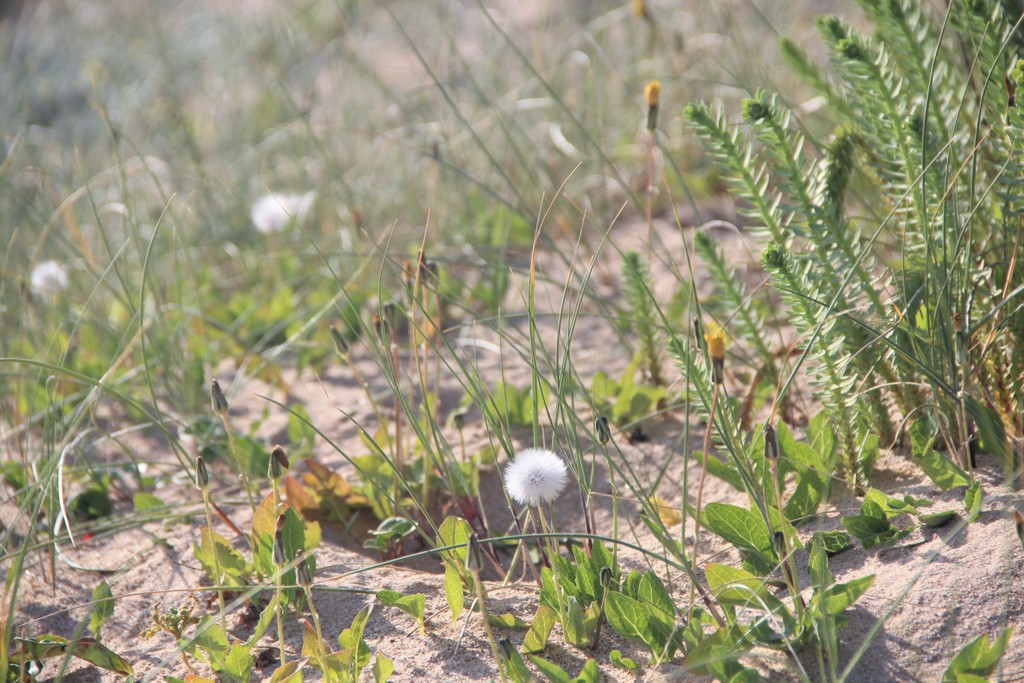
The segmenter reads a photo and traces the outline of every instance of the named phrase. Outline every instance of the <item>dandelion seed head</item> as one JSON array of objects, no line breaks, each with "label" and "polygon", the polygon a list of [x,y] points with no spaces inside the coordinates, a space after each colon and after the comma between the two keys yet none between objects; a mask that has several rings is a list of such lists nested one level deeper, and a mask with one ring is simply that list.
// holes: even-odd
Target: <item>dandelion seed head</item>
[{"label": "dandelion seed head", "polygon": [[281,231],[293,222],[302,223],[307,219],[312,209],[315,193],[310,192],[302,195],[269,193],[259,198],[253,205],[251,211],[251,219],[257,230],[264,234],[276,233]]},{"label": "dandelion seed head", "polygon": [[519,452],[513,461],[507,465],[505,472],[505,487],[509,496],[519,504],[533,506],[545,502],[552,502],[564,489],[568,480],[568,472],[565,464],[559,456],[550,450],[530,448]]},{"label": "dandelion seed head", "polygon": [[33,270],[30,277],[31,287],[38,292],[52,295],[67,288],[69,280],[67,272],[64,266],[55,260],[49,260],[37,264]]}]

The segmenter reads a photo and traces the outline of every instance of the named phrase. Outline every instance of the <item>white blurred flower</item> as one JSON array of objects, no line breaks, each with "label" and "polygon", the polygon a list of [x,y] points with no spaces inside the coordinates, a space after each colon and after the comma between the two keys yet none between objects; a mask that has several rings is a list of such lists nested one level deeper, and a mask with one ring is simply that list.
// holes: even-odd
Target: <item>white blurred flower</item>
[{"label": "white blurred flower", "polygon": [[66,268],[55,260],[49,260],[37,264],[31,273],[30,280],[31,286],[36,292],[52,295],[67,288],[68,284],[68,276]]},{"label": "white blurred flower", "polygon": [[530,448],[519,452],[511,463],[505,468],[505,487],[509,496],[518,503],[533,506],[545,502],[550,502],[557,498],[567,484],[568,474],[566,466],[560,457],[551,450]]},{"label": "white blurred flower", "polygon": [[314,191],[302,195],[269,193],[259,198],[253,205],[251,211],[251,219],[257,230],[262,233],[267,234],[281,231],[290,224],[293,220],[297,223],[303,223],[308,217],[312,208],[315,197]]}]

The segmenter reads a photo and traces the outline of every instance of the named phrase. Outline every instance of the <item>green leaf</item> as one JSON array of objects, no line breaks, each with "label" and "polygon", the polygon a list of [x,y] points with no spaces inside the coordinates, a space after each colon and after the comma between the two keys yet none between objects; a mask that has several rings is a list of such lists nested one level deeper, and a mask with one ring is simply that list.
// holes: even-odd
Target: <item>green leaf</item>
[{"label": "green leaf", "polygon": [[471,531],[469,524],[464,518],[450,516],[443,521],[437,532],[439,545],[455,547],[440,552],[440,556],[445,565],[445,579],[444,583],[446,600],[452,612],[452,624],[456,623],[464,607],[464,589],[469,586],[470,578],[464,574],[464,569],[467,552],[467,544]]},{"label": "green leaf", "polygon": [[199,621],[193,641],[195,646],[203,650],[211,664],[216,668],[221,667],[230,649],[230,645],[224,632],[211,616],[205,614]]},{"label": "green leaf", "polygon": [[647,571],[642,576],[637,589],[637,599],[653,607],[661,613],[670,624],[674,623],[675,605],[663,583],[655,572]]},{"label": "green leaf", "polygon": [[51,634],[47,634],[34,638],[15,638],[15,642],[23,648],[27,659],[40,660],[67,655],[76,657],[104,669],[127,675],[133,675],[133,669],[128,662],[92,637],[83,637],[72,643],[63,637]]},{"label": "green leaf", "polygon": [[101,640],[101,631],[102,627],[114,612],[114,604],[112,591],[106,581],[101,581],[94,590],[92,597],[93,603],[89,629],[97,640]]},{"label": "green leaf", "polygon": [[453,625],[457,622],[464,607],[464,585],[462,577],[452,562],[448,562],[445,566],[444,586],[446,599],[452,613],[452,621]]},{"label": "green leaf", "polygon": [[250,649],[243,644],[239,643],[235,643],[231,647],[227,657],[225,658],[223,667],[219,672],[221,680],[230,681],[237,683],[248,683],[251,676],[253,666],[253,662]]},{"label": "green leaf", "polygon": [[852,604],[871,587],[875,579],[875,575],[870,575],[849,582],[833,585],[820,594],[820,606],[823,613],[833,615],[840,613]]},{"label": "green leaf", "polygon": [[609,655],[612,664],[631,672],[636,672],[639,666],[635,661],[630,658],[623,656],[620,650],[614,648]]},{"label": "green leaf", "polygon": [[811,540],[812,544],[816,541],[820,543],[824,551],[828,557],[832,557],[843,552],[849,548],[853,547],[853,543],[849,535],[841,531],[821,531],[813,533]]},{"label": "green leaf", "polygon": [[707,528],[738,548],[766,553],[771,551],[771,537],[763,518],[756,512],[732,505],[713,502],[706,505],[703,513],[704,523]]},{"label": "green leaf", "polygon": [[541,657],[534,655],[530,655],[529,658],[545,677],[553,683],[571,683],[571,678],[560,666]]},{"label": "green leaf", "polygon": [[735,467],[721,460],[716,457],[707,455],[700,451],[694,449],[693,456],[702,466],[707,466],[707,472],[713,476],[729,484],[739,491],[745,491],[743,480],[741,476]]},{"label": "green leaf", "polygon": [[572,683],[600,683],[601,679],[601,674],[598,665],[594,659],[589,659],[582,668],[578,676],[573,679]]},{"label": "green leaf", "polygon": [[302,673],[299,666],[302,662],[301,660],[293,660],[277,668],[272,675],[269,683],[302,683]]},{"label": "green leaf", "polygon": [[[674,618],[674,606],[671,613],[664,612],[657,604],[661,599],[651,602],[636,600],[620,592],[611,592],[606,596],[605,618],[615,631],[624,637],[641,642],[650,650],[655,661],[673,657],[678,641]],[[653,572],[646,572],[645,576],[649,574],[653,576]],[[650,591],[651,583],[646,590]]]},{"label": "green leaf", "polygon": [[983,490],[979,482],[975,482],[967,490],[965,494],[965,507],[967,508],[969,521],[975,521],[980,515],[982,509],[983,497]]},{"label": "green leaf", "polygon": [[136,512],[144,512],[150,510],[157,510],[166,507],[164,503],[156,496],[147,492],[139,491],[133,495],[133,506]]},{"label": "green leaf", "polygon": [[957,516],[956,510],[948,510],[946,511],[927,514],[922,514],[918,516],[919,521],[930,527],[942,527]]},{"label": "green leaf", "polygon": [[557,619],[557,613],[546,605],[540,605],[534,618],[529,630],[524,639],[523,649],[525,653],[537,653],[542,652],[545,648],[551,631]]},{"label": "green leaf", "polygon": [[740,569],[720,564],[710,563],[705,570],[708,584],[719,603],[735,605],[759,609],[773,609],[781,604],[777,598],[769,593],[766,589],[764,579]]},{"label": "green leaf", "polygon": [[863,514],[846,516],[842,518],[841,523],[847,531],[862,542],[865,549],[869,549],[878,544],[894,538],[897,531],[887,519]]},{"label": "green leaf", "polygon": [[394,671],[394,665],[392,661],[383,654],[378,652],[372,670],[375,683],[387,683]]},{"label": "green leaf", "polygon": [[988,634],[984,634],[971,641],[955,655],[942,679],[942,683],[957,683],[964,674],[973,675],[985,679],[994,672],[1005,650],[1013,631],[1012,626],[1003,630],[994,642],[990,642]]},{"label": "green leaf", "polygon": [[943,490],[961,486],[970,486],[970,477],[950,459],[933,450],[929,450],[914,459],[931,481]]},{"label": "green leaf", "polygon": [[513,630],[527,630],[531,627],[530,623],[510,613],[498,614],[487,613],[488,621],[491,625]]},{"label": "green leaf", "polygon": [[532,683],[536,680],[530,671],[519,652],[513,646],[506,649],[502,646],[501,651],[503,655],[503,664],[506,676],[514,683]]},{"label": "green leaf", "polygon": [[377,593],[376,597],[384,605],[397,607],[404,612],[414,618],[420,629],[421,634],[425,635],[425,608],[426,598],[424,594],[403,595],[395,591],[387,590],[382,590]]},{"label": "green leaf", "polygon": [[827,552],[825,544],[817,538],[813,538],[811,544],[811,549],[809,557],[808,567],[812,582],[816,589],[821,590],[828,588],[833,582],[833,578],[829,569],[827,559]]},{"label": "green leaf", "polygon": [[746,680],[760,680],[756,677],[748,678],[747,670],[737,660],[753,643],[735,627],[719,629],[690,649],[683,659],[683,670],[702,675],[710,675],[721,681]]},{"label": "green leaf", "polygon": [[251,566],[238,551],[234,549],[226,539],[207,527],[203,527],[200,531],[200,543],[194,546],[194,552],[197,559],[216,584],[220,585],[241,587],[245,585],[253,570]]},{"label": "green leaf", "polygon": [[565,639],[568,643],[577,647],[584,648],[589,646],[593,632],[593,628],[588,628],[588,621],[580,604],[575,597],[571,596],[567,598],[562,627]]}]

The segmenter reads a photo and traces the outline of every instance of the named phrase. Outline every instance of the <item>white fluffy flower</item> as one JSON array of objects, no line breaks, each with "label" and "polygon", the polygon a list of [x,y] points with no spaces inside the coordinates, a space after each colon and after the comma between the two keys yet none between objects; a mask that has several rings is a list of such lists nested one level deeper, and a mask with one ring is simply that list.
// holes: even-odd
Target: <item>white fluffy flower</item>
[{"label": "white fluffy flower", "polygon": [[310,192],[303,195],[269,193],[259,198],[253,205],[251,211],[251,219],[257,230],[262,233],[267,234],[281,231],[290,224],[293,220],[297,223],[303,223],[307,218],[312,208],[315,196],[315,192]]},{"label": "white fluffy flower", "polygon": [[508,464],[505,470],[505,487],[509,496],[518,503],[533,506],[545,502],[552,502],[565,488],[568,478],[568,474],[566,466],[560,457],[550,450],[531,448],[519,452],[513,461]]},{"label": "white fluffy flower", "polygon": [[47,260],[36,265],[30,276],[31,287],[39,293],[52,295],[67,288],[68,284],[68,275],[65,267],[55,260]]}]

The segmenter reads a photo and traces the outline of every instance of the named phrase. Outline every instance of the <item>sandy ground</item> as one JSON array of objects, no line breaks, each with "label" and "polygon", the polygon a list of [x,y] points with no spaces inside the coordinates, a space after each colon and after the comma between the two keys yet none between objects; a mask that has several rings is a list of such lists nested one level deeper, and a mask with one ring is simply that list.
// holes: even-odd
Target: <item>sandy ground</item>
[{"label": "sandy ground", "polygon": [[[875,583],[848,613],[851,621],[841,632],[842,658],[847,661],[869,642],[848,680],[868,682],[938,680],[953,654],[975,636],[1020,624],[1024,615],[1024,556],[1013,529],[1012,510],[1023,506],[1019,495],[1001,486],[999,468],[991,458],[981,456],[976,473],[987,491],[984,511],[977,521],[964,525],[962,516],[942,528],[918,530],[895,545],[865,551],[859,546],[832,559],[830,567],[838,582],[875,574]],[[139,681],[187,673],[169,638],[140,639],[155,604],[171,607],[208,582],[191,552],[204,518],[194,490],[186,481],[159,492],[164,500],[179,500],[192,517],[167,526],[161,520],[61,549],[53,582],[46,555],[34,555],[24,572],[16,617],[19,633],[72,633],[78,620],[87,617],[92,588],[104,578],[117,596],[115,613],[102,632],[105,643],[132,662]],[[383,588],[426,595],[428,620],[425,636],[402,611],[375,605],[365,635],[371,649],[395,660],[394,680],[488,680],[496,675],[488,644],[478,621],[451,624],[436,560],[418,561],[411,566],[373,567],[380,560],[337,532],[327,530],[317,554],[316,599],[327,641],[332,643],[361,607],[374,602],[372,593]],[[231,390],[231,420],[240,427],[260,418],[268,406],[262,395],[302,403],[318,426],[345,448],[360,449],[358,432],[341,410],[370,427],[372,418],[363,393],[346,370],[334,368],[319,376],[291,377],[289,397],[225,371],[221,379]],[[666,462],[671,463],[656,493],[677,505],[682,496],[681,413],[671,413],[644,421],[647,442],[631,444],[620,434],[616,438],[627,458],[649,482]],[[932,498],[935,510],[954,508],[963,513],[961,489],[943,493],[926,481],[904,454],[891,453],[880,463],[872,483],[887,493]],[[586,653],[565,645],[555,631],[547,655],[574,674],[591,655],[597,659],[607,680],[635,680],[634,676],[609,664],[609,652],[615,648],[643,663],[644,651],[605,628],[599,649]],[[623,353],[609,355],[601,341],[610,333],[597,317],[582,317],[573,345],[573,359],[585,382],[596,370],[623,367],[628,359]],[[490,585],[491,610],[530,619],[536,608],[536,586],[526,579],[508,586]],[[511,515],[494,470],[484,472],[482,487],[488,521],[495,535],[510,529]],[[511,380],[528,376],[523,360],[507,350],[503,358],[453,331],[452,339],[478,351],[481,368],[497,368],[500,362]],[[672,289],[665,268],[678,266],[682,236],[670,223],[659,224],[662,258],[656,273],[659,288]],[[247,511],[225,468],[218,468],[216,495],[238,525],[247,529]],[[765,651],[749,658],[772,680],[795,680],[796,659]],[[623,501],[621,538],[654,550],[657,545],[636,519],[636,504]],[[858,503],[839,499],[799,533],[806,539],[815,530],[839,528],[839,518]],[[717,235],[741,272],[757,278],[746,243],[726,230]],[[559,499],[555,515],[559,530],[583,531],[578,498],[568,494]],[[1011,681],[1024,675],[1024,647],[1016,634],[995,679]],[[272,404],[260,432],[271,444],[287,440],[286,415]],[[745,497],[721,481],[709,479],[703,500],[745,504]],[[472,411],[465,431],[470,450],[489,443],[477,411]],[[709,539],[704,560],[738,564],[738,555],[723,543]],[[683,605],[690,590],[682,576],[653,565]],[[159,441],[131,435],[122,444],[161,459]],[[609,499],[600,497],[596,517],[597,533],[612,533]],[[644,673],[641,680],[692,680],[669,665]],[[116,677],[72,664],[68,680],[112,680]],[[315,455],[342,472],[350,471],[337,453],[320,443]],[[295,657],[301,648],[299,615],[287,624],[287,643]],[[621,245],[642,239],[641,231],[622,227],[615,237]],[[640,555],[625,550],[621,557],[624,568],[646,568]],[[239,636],[247,632],[240,610],[228,619]],[[606,472],[599,464],[596,491],[609,491]],[[805,652],[799,661],[817,679],[816,663]],[[356,356],[365,374],[373,370],[372,362],[357,349]],[[615,297],[614,284],[596,278],[594,286]],[[519,446],[530,445],[529,429],[515,432]],[[520,646],[523,632],[498,632]],[[545,322],[545,343],[553,344],[553,327]],[[695,467],[690,463],[691,499],[695,496]],[[560,282],[555,263],[546,264],[553,281]],[[254,679],[268,678],[274,667],[256,671]],[[41,678],[54,677],[57,666],[51,662]],[[693,423],[693,434],[699,445],[703,426]],[[806,552],[799,551],[798,565],[806,566]],[[738,385],[735,374],[728,375],[727,384]],[[272,631],[263,644],[273,649]]]}]

